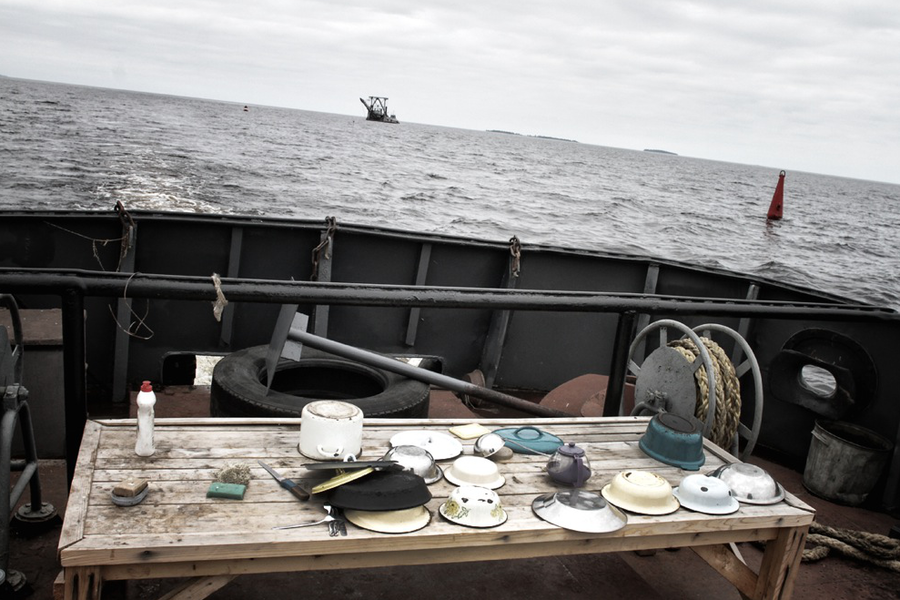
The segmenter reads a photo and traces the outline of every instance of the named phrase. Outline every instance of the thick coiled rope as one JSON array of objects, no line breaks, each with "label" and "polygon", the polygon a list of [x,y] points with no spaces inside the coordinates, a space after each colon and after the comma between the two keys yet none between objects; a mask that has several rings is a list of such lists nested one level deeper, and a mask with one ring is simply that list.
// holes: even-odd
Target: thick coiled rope
[{"label": "thick coiled rope", "polygon": [[806,542],[811,547],[804,550],[802,559],[807,562],[813,562],[821,559],[828,555],[830,550],[834,550],[846,556],[900,573],[900,540],[877,534],[867,532],[835,528],[813,523],[810,527]]},{"label": "thick coiled rope", "polygon": [[[735,372],[734,366],[721,347],[709,338],[700,337],[709,352],[715,373],[716,389],[716,411],[712,430],[709,437],[714,443],[725,449],[730,449],[738,429],[740,421],[741,401],[740,384]],[[697,388],[697,401],[694,415],[705,423],[709,408],[709,384],[706,369],[700,367],[695,373]],[[669,342],[669,346],[681,353],[692,364],[701,353],[691,338],[685,338],[675,341]]]}]

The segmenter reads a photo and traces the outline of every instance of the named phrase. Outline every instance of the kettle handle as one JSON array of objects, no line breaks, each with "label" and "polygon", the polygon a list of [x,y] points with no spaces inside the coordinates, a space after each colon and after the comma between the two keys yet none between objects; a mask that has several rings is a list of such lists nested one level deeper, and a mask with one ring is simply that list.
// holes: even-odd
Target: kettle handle
[{"label": "kettle handle", "polygon": [[586,481],[588,477],[584,474],[587,470],[584,465],[584,456],[575,456],[576,466],[576,480],[574,484],[575,487],[581,487]]}]

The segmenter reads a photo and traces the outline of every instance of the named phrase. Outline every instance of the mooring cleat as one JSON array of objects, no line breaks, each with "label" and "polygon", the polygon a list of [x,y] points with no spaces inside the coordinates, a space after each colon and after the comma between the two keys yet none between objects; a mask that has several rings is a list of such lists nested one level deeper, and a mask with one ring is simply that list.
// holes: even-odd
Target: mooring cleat
[{"label": "mooring cleat", "polygon": [[49,503],[42,503],[40,509],[36,510],[31,510],[31,503],[26,503],[19,507],[10,523],[10,529],[19,536],[24,537],[28,537],[41,534],[62,524],[62,520],[54,506]]}]

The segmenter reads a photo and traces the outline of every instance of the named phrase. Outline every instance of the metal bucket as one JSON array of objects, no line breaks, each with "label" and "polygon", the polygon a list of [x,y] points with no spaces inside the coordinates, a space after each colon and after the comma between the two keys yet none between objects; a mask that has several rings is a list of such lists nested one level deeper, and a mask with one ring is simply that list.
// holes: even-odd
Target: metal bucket
[{"label": "metal bucket", "polygon": [[817,496],[843,504],[853,506],[863,503],[881,476],[885,463],[893,448],[893,443],[883,436],[864,428],[845,422],[816,421],[803,476],[803,486]]}]

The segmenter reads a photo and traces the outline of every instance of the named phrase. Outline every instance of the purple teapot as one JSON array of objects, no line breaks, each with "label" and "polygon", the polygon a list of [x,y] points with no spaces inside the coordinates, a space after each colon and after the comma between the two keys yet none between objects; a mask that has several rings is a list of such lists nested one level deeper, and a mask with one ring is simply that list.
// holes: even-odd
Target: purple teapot
[{"label": "purple teapot", "polygon": [[572,441],[559,447],[548,462],[546,469],[551,478],[556,482],[576,487],[580,487],[588,480],[591,475],[590,465],[584,451],[573,443]]}]

